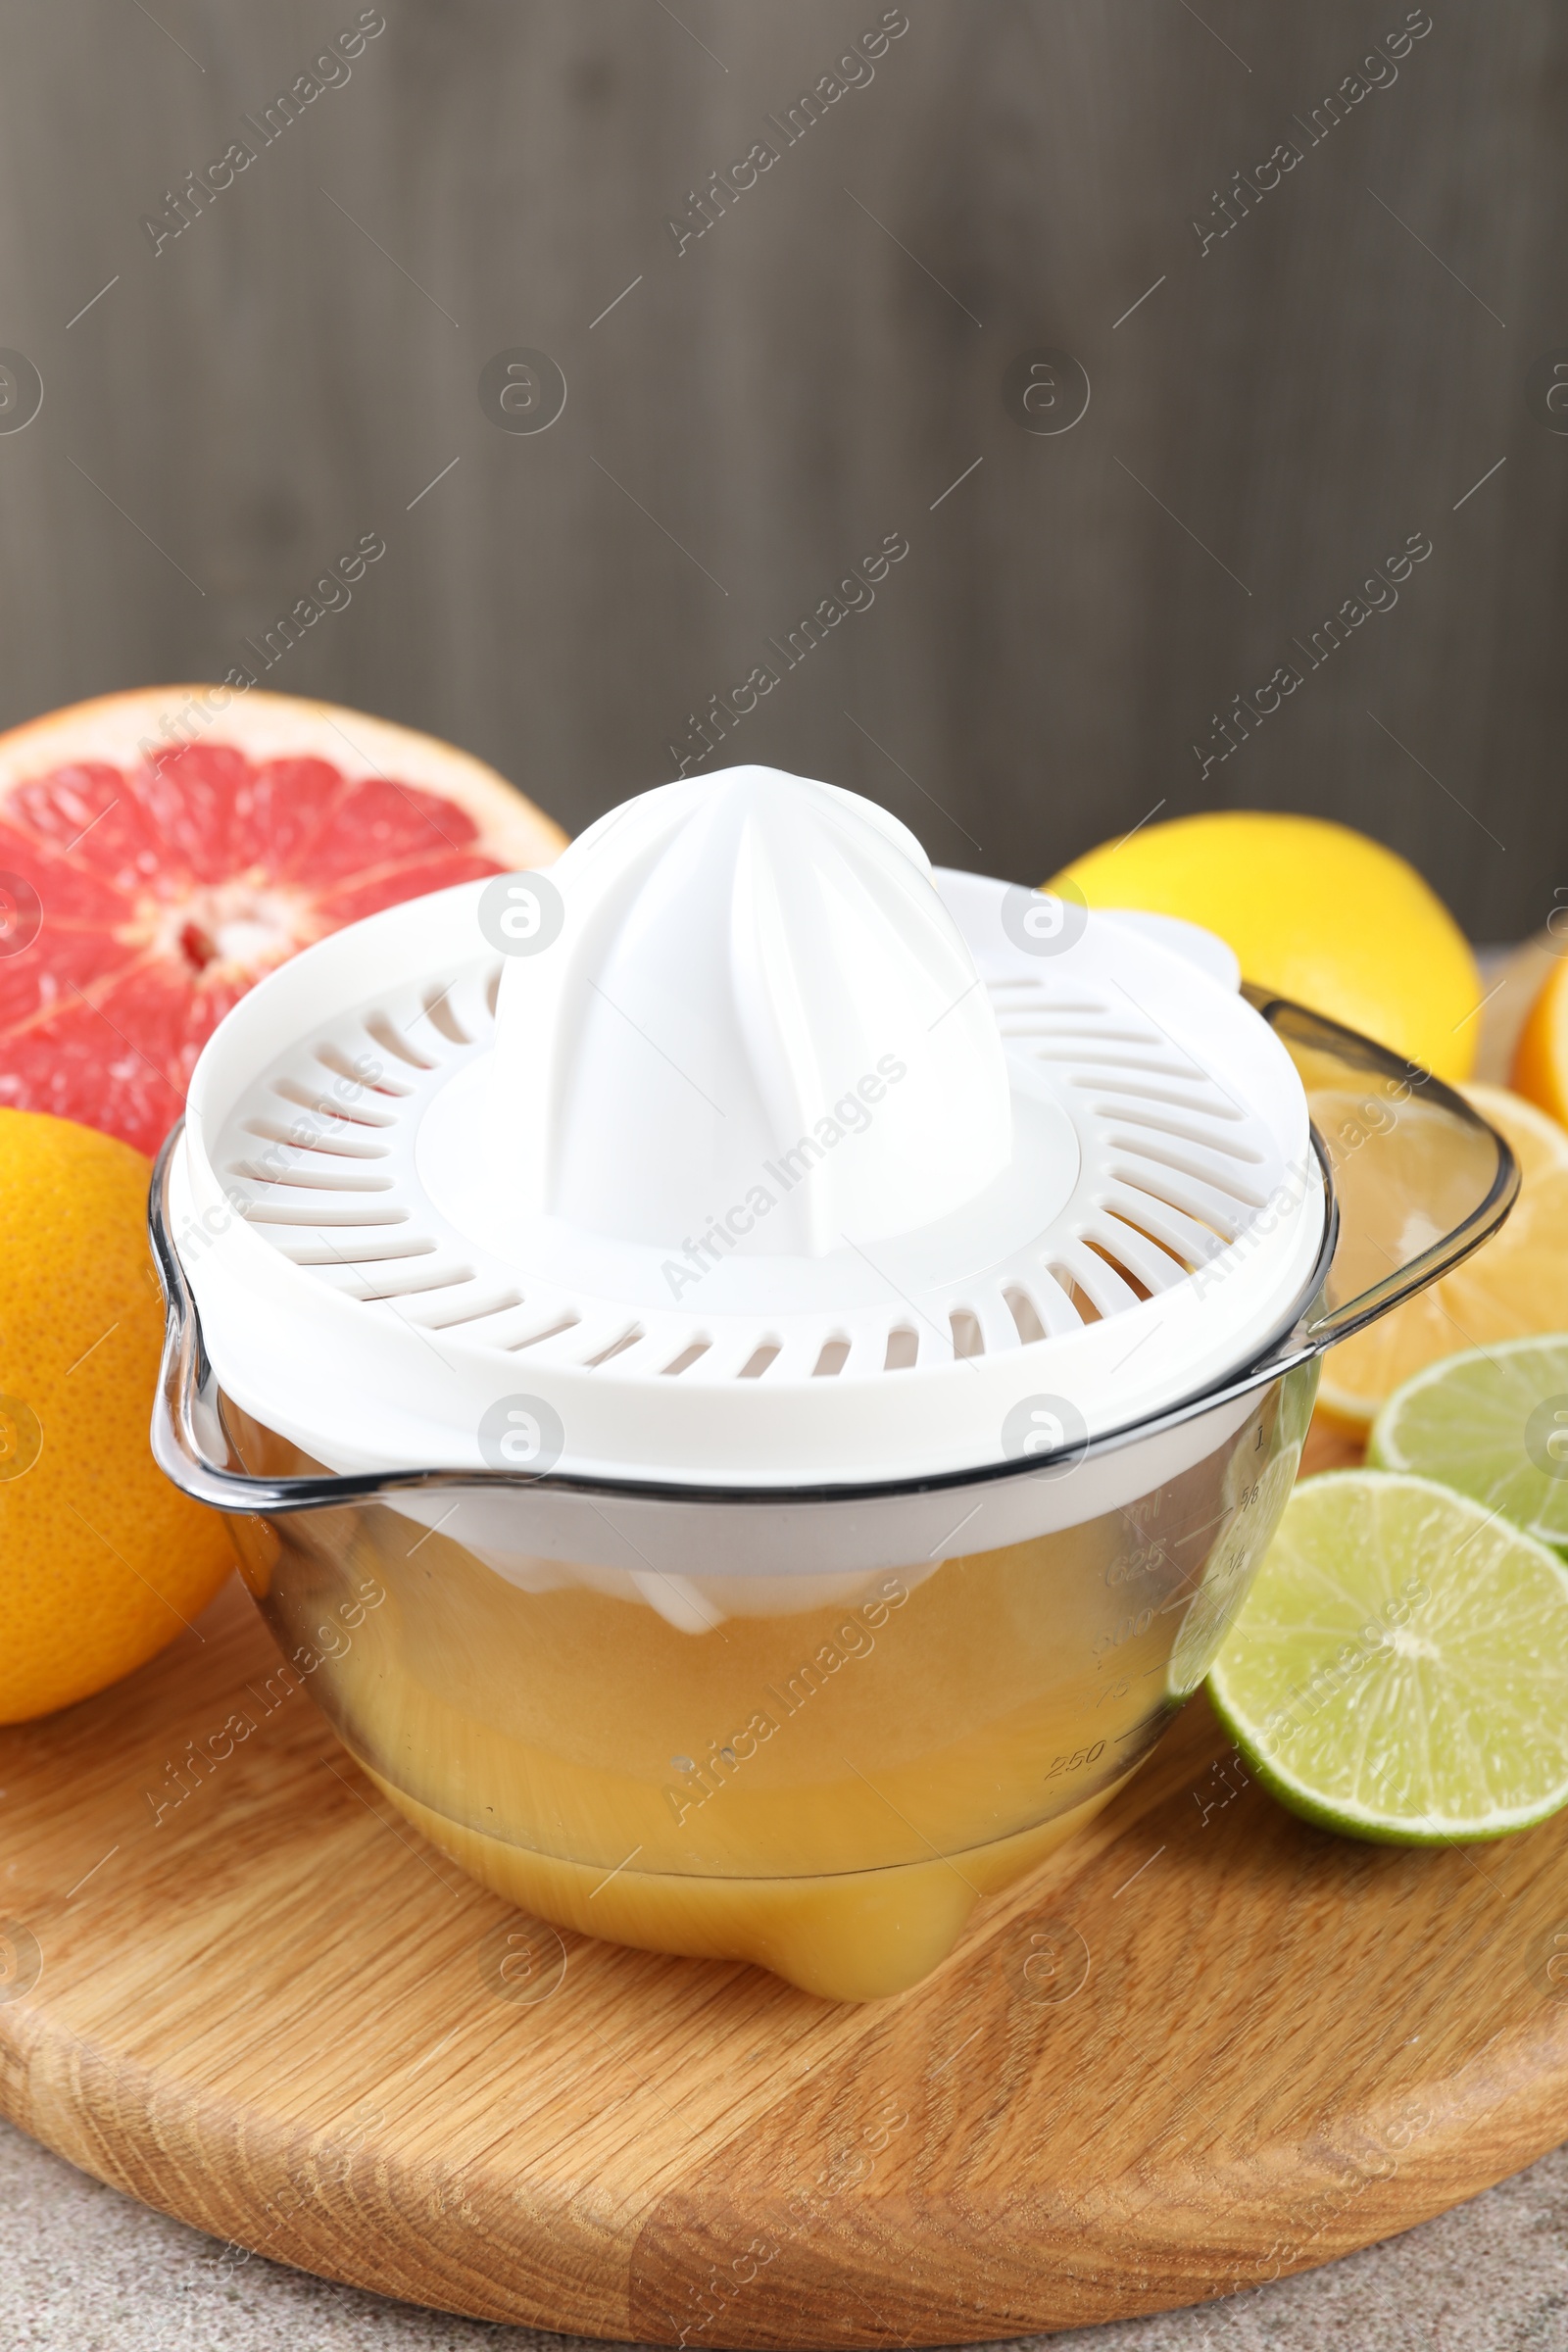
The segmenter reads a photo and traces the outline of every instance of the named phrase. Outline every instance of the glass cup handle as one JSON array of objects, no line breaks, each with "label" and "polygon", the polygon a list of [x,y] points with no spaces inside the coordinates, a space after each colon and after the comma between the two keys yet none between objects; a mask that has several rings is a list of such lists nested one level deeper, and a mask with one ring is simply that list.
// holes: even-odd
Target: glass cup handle
[{"label": "glass cup handle", "polygon": [[1319,1152],[1331,1177],[1339,1222],[1334,1251],[1322,1291],[1298,1329],[1297,1342],[1316,1352],[1363,1328],[1458,1265],[1499,1228],[1516,1200],[1521,1176],[1508,1143],[1455,1091],[1420,1066],[1323,1016],[1249,984],[1243,992],[1279,1037],[1302,1077]]}]

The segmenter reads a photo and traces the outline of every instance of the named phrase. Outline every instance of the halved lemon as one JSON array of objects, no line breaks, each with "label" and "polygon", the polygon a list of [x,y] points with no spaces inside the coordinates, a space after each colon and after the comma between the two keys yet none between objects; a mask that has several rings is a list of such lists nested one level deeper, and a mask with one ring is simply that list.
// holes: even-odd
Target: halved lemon
[{"label": "halved lemon", "polygon": [[[1506,1339],[1568,1329],[1568,1132],[1531,1103],[1504,1089],[1476,1085],[1463,1090],[1468,1101],[1502,1133],[1520,1162],[1523,1189],[1502,1229],[1455,1271],[1325,1355],[1318,1407],[1349,1430],[1364,1432],[1389,1396],[1423,1368],[1443,1357]],[[1353,1196],[1356,1225],[1397,1233],[1407,1155],[1423,1153],[1428,1144],[1418,1117],[1347,1159],[1340,1183],[1348,1199]],[[1371,1262],[1363,1270],[1370,1280],[1380,1269]]]}]

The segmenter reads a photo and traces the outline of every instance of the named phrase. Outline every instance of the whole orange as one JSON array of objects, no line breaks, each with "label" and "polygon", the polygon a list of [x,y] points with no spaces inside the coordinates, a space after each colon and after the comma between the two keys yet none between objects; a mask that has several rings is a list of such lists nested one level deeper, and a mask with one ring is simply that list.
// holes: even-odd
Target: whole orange
[{"label": "whole orange", "polygon": [[220,1587],[234,1560],[224,1521],[174,1490],[152,1460],[148,1433],[164,1318],[145,1230],[149,1160],[125,1144],[53,1115],[4,1108],[0,1110],[0,1723],[24,1720],[83,1698],[126,1674],[176,1638]]},{"label": "whole orange", "polygon": [[1555,964],[1541,988],[1518,1041],[1509,1082],[1514,1090],[1528,1098],[1560,1123],[1568,1124],[1568,959]]}]

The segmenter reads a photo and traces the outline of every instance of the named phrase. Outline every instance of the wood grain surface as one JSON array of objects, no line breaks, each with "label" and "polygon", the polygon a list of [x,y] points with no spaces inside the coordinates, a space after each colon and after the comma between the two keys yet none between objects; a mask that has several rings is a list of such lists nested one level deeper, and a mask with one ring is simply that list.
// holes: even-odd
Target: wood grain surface
[{"label": "wood grain surface", "polygon": [[1202,2299],[1320,2263],[1429,2216],[1527,2163],[1561,2136],[1568,2101],[1568,1818],[1505,1843],[1431,1854],[1345,1842],[1298,1824],[1250,1784],[1199,1698],[1141,1775],[1080,1841],[981,1913],[952,1960],[908,1995],[864,2007],[832,2007],[747,1967],[663,1960],[541,1929],[468,1883],[401,1822],[341,1751],[303,1694],[267,1706],[270,1642],[236,1585],[161,1660],[94,1702],[0,1736],[5,1850],[0,1945],[0,2106],[22,2126],[95,2176],[225,2240],[214,2259],[242,2266],[252,2253],[451,2311],[626,2339],[744,2346],[931,2344],[1003,2337]]},{"label": "wood grain surface", "polygon": [[[268,674],[279,690],[323,695],[451,736],[512,776],[570,829],[672,771],[669,748],[892,531],[910,551],[718,746],[715,760],[761,759],[870,793],[914,826],[938,860],[1031,880],[1150,814],[1223,805],[1307,809],[1362,825],[1414,858],[1483,940],[1539,928],[1568,876],[1563,622],[1568,444],[1544,410],[1545,358],[1567,342],[1560,249],[1568,174],[1568,16],[1550,0],[1449,0],[1327,129],[1313,114],[1406,19],[1406,0],[1319,0],[1308,9],[1086,0],[907,0],[908,29],[682,252],[665,225],[884,15],[883,1],[383,0],[384,30],[158,253],[141,224],[361,13],[317,1],[78,0],[70,8],[6,7],[0,101],[0,344],[24,351],[46,387],[35,422],[0,438],[0,722],[117,686],[222,672],[366,529],[386,537],[387,557]],[[536,436],[498,430],[476,394],[490,356],[517,345],[547,350],[570,386],[560,421]],[[1088,413],[1057,437],[1027,432],[1003,396],[1008,368],[1041,345],[1071,351],[1093,385]],[[1298,649],[1413,532],[1434,552],[1324,661]],[[1206,772],[1192,748],[1291,660],[1303,687]],[[1225,229],[1224,193],[1287,140],[1302,159]]]}]

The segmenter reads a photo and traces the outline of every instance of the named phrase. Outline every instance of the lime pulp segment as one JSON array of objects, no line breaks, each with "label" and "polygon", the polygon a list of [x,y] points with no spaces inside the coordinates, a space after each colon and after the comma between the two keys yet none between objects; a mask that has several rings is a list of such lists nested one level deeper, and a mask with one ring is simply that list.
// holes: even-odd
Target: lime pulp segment
[{"label": "lime pulp segment", "polygon": [[1209,1676],[1215,1710],[1257,1775],[1287,1806],[1326,1827],[1369,1838],[1417,1844],[1497,1837],[1540,1821],[1568,1800],[1568,1572],[1553,1552],[1473,1499],[1426,1478],[1375,1469],[1323,1474],[1296,1488],[1260,1571]]},{"label": "lime pulp segment", "polygon": [[1377,1418],[1370,1437],[1368,1459],[1376,1465],[1434,1478],[1465,1494],[1548,1544],[1568,1549],[1568,1334],[1503,1341],[1444,1358],[1411,1378],[1390,1397]]}]

